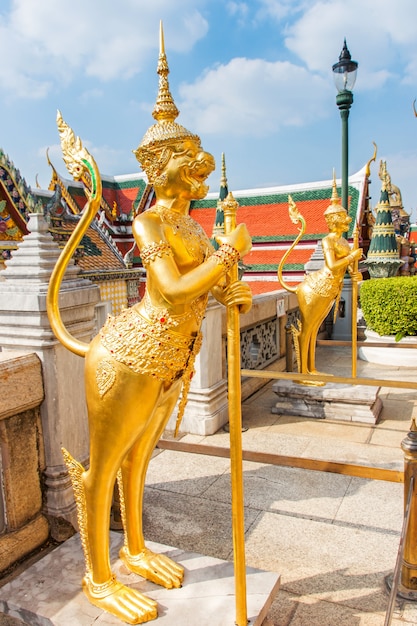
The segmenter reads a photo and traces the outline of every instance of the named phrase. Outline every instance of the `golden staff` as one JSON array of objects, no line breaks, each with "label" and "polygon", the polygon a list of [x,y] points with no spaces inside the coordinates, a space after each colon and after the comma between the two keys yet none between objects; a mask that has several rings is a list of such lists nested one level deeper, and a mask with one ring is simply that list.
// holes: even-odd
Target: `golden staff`
[{"label": "golden staff", "polygon": [[[352,276],[351,274],[352,288],[351,321],[352,337],[352,378],[356,378],[357,372],[357,313],[358,291],[358,267],[359,263],[358,259],[353,260]],[[358,224],[356,221],[353,236],[353,248],[354,250],[358,249],[359,243],[359,231]]]},{"label": "golden staff", "polygon": [[[232,528],[234,559],[236,626],[247,626],[246,581],[245,548],[244,509],[242,456],[241,378],[240,333],[239,305],[227,305],[227,347],[228,381],[229,424],[230,438],[231,478],[232,513]],[[236,216],[238,204],[230,191],[228,195],[222,203],[224,214],[224,224],[225,234],[229,234],[236,226]],[[238,267],[236,263],[228,274],[232,283],[238,280]]]}]

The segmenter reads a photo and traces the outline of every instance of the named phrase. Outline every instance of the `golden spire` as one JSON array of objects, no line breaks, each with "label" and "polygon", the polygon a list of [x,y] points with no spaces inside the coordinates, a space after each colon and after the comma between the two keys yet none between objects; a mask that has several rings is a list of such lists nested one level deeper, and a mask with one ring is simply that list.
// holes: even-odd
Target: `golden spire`
[{"label": "golden spire", "polygon": [[179,113],[169,89],[168,77],[169,71],[165,50],[163,30],[161,21],[160,26],[160,49],[157,68],[157,72],[159,76],[159,85],[157,97],[152,115],[156,121],[146,132],[141,142],[138,147],[134,152],[138,160],[142,167],[148,175],[150,183],[155,174],[155,165],[151,165],[152,159],[150,153],[158,151],[171,144],[175,144],[181,141],[189,140],[193,141],[200,147],[200,138],[192,133],[182,126],[175,122],[175,120]]},{"label": "golden spire", "polygon": [[221,173],[220,186],[226,188],[228,187],[228,185],[226,173],[226,169],[225,156],[224,152],[222,152],[221,159]]},{"label": "golden spire", "polygon": [[223,151],[221,156],[222,160],[222,182],[226,183],[227,185],[226,172],[225,154]]},{"label": "golden spire", "polygon": [[168,79],[169,69],[165,51],[163,27],[161,19],[160,26],[160,48],[157,68],[157,72],[159,76],[159,87],[156,101],[152,115],[158,121],[166,120],[173,121],[178,117],[179,111],[176,106],[170,92]]},{"label": "golden spire", "polygon": [[331,200],[332,204],[335,204],[339,202],[339,198],[337,190],[336,176],[335,169],[333,169],[333,176],[332,193]]},{"label": "golden spire", "polygon": [[333,168],[333,179],[332,190],[331,203],[324,213],[324,215],[328,215],[333,213],[344,212],[346,213],[346,209],[342,205],[337,191],[337,187],[335,170]]}]

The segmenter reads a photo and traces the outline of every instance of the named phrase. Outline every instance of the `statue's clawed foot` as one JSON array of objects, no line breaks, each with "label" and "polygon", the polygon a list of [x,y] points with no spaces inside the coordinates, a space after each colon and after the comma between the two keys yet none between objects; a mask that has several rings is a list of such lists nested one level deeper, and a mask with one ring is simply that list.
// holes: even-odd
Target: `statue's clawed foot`
[{"label": "statue's clawed foot", "polygon": [[332,376],[334,375],[331,373],[325,372],[321,372],[313,368],[307,373],[314,375]]},{"label": "statue's clawed foot", "polygon": [[120,557],[129,570],[140,575],[146,579],[154,583],[162,586],[168,589],[181,587],[184,575],[184,571],[182,567],[165,555],[155,553],[145,547],[138,555],[131,555],[125,545],[120,551]]},{"label": "statue's clawed foot", "polygon": [[83,590],[89,601],[97,607],[114,615],[119,619],[130,624],[140,624],[151,620],[157,618],[157,603],[153,600],[117,581],[113,575],[106,583],[100,584],[93,583],[89,577],[85,576],[83,580]]},{"label": "statue's clawed foot", "polygon": [[326,383],[322,381],[306,380],[298,380],[293,382],[297,382],[295,383],[306,386],[317,387],[324,386]]}]

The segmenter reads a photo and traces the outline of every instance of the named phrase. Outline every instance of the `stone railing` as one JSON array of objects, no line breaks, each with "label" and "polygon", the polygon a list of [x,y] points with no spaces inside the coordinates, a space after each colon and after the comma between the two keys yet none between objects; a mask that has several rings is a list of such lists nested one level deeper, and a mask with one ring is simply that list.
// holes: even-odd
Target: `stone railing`
[{"label": "stone railing", "polygon": [[40,405],[44,397],[41,364],[35,353],[13,352],[0,352],[0,383],[2,391],[2,399],[0,409],[0,467],[2,478],[0,497],[0,573],[4,571],[44,543],[49,535],[48,521],[42,513],[42,501],[41,474],[45,466],[44,460],[42,431],[40,415]]}]

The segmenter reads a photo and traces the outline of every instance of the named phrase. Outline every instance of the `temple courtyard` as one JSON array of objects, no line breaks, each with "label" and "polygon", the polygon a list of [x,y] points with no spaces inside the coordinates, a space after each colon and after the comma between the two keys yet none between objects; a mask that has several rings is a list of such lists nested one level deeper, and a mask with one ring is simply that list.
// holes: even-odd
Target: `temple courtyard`
[{"label": "temple courtyard", "polygon": [[[244,470],[246,551],[246,566],[281,575],[280,587],[267,611],[263,626],[383,626],[389,599],[387,581],[394,571],[403,521],[404,487],[401,483],[274,464],[266,461],[259,453],[269,454],[271,461],[279,455],[364,466],[381,470],[402,471],[405,458],[400,444],[409,430],[412,417],[417,417],[417,390],[381,386],[382,414],[377,424],[280,416],[270,412],[275,403],[272,380],[263,387],[244,402],[242,442],[245,453]],[[183,435],[178,442],[188,451],[178,450],[169,433],[154,454],[147,476],[145,499],[145,535],[148,540],[188,553],[204,555],[227,561],[232,561],[230,462],[220,451],[230,445],[227,426],[211,436]],[[317,366],[322,371],[350,377],[351,359],[346,347],[319,347]],[[358,360],[358,376],[417,382],[417,369],[375,365]],[[402,600],[395,603],[392,625],[417,624],[417,603]],[[19,577],[43,565],[35,558],[0,583],[4,588],[17,590]],[[34,621],[22,621],[21,616],[0,614],[1,626],[19,626],[23,623],[38,624]],[[215,598],[202,626],[224,624],[215,612]],[[94,619],[94,624],[118,624],[111,616],[100,615]],[[59,570],[67,571],[73,585],[75,573],[69,562],[59,564]],[[66,626],[85,623],[69,616],[55,624]],[[167,591],[163,618],[169,616],[169,595]],[[211,447],[213,454],[207,456],[199,446]],[[79,539],[77,535],[67,541],[78,547]],[[53,551],[42,558],[53,558]],[[0,600],[5,598],[0,587]]]}]

